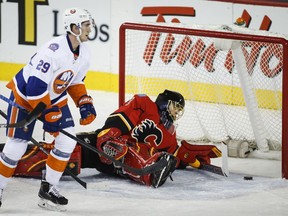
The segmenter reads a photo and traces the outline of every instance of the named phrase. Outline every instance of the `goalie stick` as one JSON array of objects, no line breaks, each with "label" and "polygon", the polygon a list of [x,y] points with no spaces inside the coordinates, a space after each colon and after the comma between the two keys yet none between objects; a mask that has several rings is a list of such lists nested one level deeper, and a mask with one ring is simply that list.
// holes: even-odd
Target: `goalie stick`
[{"label": "goalie stick", "polygon": [[[86,142],[71,134],[62,129],[61,128],[60,132],[65,135],[69,137],[79,143],[80,145],[85,147],[94,152],[99,154],[104,157],[105,157],[110,160],[116,165],[126,169],[135,174],[140,176],[154,173],[155,172],[161,170],[168,164],[167,159],[163,158],[153,164],[150,165],[143,168],[134,168],[127,165],[106,154],[105,153],[98,150],[97,148],[90,145],[86,143]],[[0,98],[9,104],[18,108],[21,110],[26,110],[22,106],[0,94]]]},{"label": "goalie stick", "polygon": [[203,164],[198,168],[201,170],[203,170],[213,173],[223,176],[228,177],[228,175],[223,171],[221,167],[215,165],[209,164]]},{"label": "goalie stick", "polygon": [[228,164],[228,160],[227,145],[226,143],[222,141],[221,143],[222,161],[222,167],[210,164],[202,164],[199,168],[200,170],[204,170],[210,172],[223,176],[228,177],[229,175]]},{"label": "goalie stick", "polygon": [[[87,189],[87,183],[83,181],[74,174],[70,169],[66,167],[64,171],[64,173],[68,174],[69,175],[82,186],[86,189]],[[49,155],[48,151],[38,142],[33,138],[33,137],[29,140],[43,152],[47,155]],[[7,114],[5,113],[1,110],[0,111],[0,115],[6,119],[7,119]]]}]

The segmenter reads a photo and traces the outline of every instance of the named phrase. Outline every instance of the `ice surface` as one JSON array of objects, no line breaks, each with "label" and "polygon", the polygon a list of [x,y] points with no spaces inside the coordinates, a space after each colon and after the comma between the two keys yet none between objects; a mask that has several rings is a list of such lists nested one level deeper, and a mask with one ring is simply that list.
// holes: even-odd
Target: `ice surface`
[{"label": "ice surface", "polygon": [[[156,189],[138,184],[129,180],[112,177],[102,174],[93,169],[82,169],[79,177],[88,184],[87,190],[83,188],[69,176],[62,177],[60,184],[61,193],[69,199],[69,203],[67,207],[67,212],[52,212],[41,209],[37,206],[38,198],[37,194],[41,183],[38,179],[22,178],[12,178],[5,191],[3,204],[0,210],[0,215],[40,215],[44,216],[63,215],[92,215],[143,216],[151,215],[164,216],[175,215],[216,216],[231,215],[235,216],[250,215],[272,216],[287,215],[288,207],[288,181],[281,178],[281,161],[270,160],[229,158],[228,165],[230,173],[229,177],[224,177],[203,171],[193,169],[177,170],[173,173],[173,181],[169,180],[161,187]],[[118,103],[117,94],[97,91],[88,91],[93,96],[98,116],[95,122],[89,126],[79,126],[78,121],[75,129],[79,132],[86,132],[94,130],[102,126],[107,116],[116,108]],[[42,127],[40,123],[33,136],[38,141],[42,141]],[[9,92],[5,87],[5,82],[0,82],[1,95],[9,96]],[[0,129],[0,143],[4,143],[6,139],[5,134],[5,129]],[[71,110],[76,120],[80,116],[76,108]],[[7,103],[0,101],[1,110],[6,111]],[[250,175],[254,177],[252,181],[243,180],[244,175]],[[213,164],[221,164],[221,159],[213,160]],[[46,141],[53,140],[46,134]],[[0,117],[0,123],[5,123],[4,119]],[[75,107],[72,103],[70,107]]]}]

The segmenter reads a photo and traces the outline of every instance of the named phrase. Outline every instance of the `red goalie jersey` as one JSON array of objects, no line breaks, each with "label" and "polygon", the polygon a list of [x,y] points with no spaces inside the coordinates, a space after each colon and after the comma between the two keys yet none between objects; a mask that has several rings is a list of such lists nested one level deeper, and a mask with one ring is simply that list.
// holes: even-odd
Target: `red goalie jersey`
[{"label": "red goalie jersey", "polygon": [[126,138],[133,142],[145,144],[149,149],[154,149],[158,151],[165,151],[170,153],[174,153],[177,148],[177,144],[176,135],[173,123],[166,129],[164,125],[161,121],[159,112],[156,103],[151,100],[148,96],[144,95],[134,95],[134,97],[123,106],[110,115],[102,129],[112,128],[116,128],[120,130],[121,135]]}]

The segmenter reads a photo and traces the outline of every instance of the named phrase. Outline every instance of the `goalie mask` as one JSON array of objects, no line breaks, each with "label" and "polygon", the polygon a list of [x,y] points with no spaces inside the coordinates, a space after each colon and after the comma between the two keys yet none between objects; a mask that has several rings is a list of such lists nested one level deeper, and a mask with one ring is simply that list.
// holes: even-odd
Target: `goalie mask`
[{"label": "goalie mask", "polygon": [[169,129],[175,121],[182,117],[182,116],[184,112],[185,102],[184,97],[179,93],[174,91],[166,90],[162,93],[160,93],[156,99],[155,103],[157,104],[160,116],[161,121],[164,125],[166,129]]},{"label": "goalie mask", "polygon": [[[77,37],[78,37],[82,34],[81,26],[83,22],[88,21],[90,22],[91,27],[94,27],[95,25],[94,19],[92,17],[90,13],[86,9],[74,8],[68,8],[70,9],[66,9],[63,16],[64,26],[65,31],[70,33]],[[72,24],[76,25],[79,29],[80,30],[80,34],[78,35],[77,35],[73,32],[72,31],[71,26]]]}]

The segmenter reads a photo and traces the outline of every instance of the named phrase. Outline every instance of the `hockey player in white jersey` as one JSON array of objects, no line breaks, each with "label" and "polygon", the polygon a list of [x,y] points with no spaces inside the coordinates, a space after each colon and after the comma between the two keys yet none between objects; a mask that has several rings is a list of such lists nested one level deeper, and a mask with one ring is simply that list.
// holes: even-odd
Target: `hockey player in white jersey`
[{"label": "hockey player in white jersey", "polygon": [[[67,104],[67,92],[79,108],[81,116],[80,123],[82,125],[90,124],[96,117],[96,113],[92,99],[87,93],[84,81],[90,62],[90,53],[87,46],[84,42],[88,41],[88,36],[92,28],[95,24],[93,18],[87,10],[76,8],[70,8],[65,10],[63,18],[65,30],[67,34],[54,38],[40,48],[30,59],[26,66],[18,72],[12,80],[6,85],[11,91],[10,99],[14,101],[29,111],[33,110],[40,102],[44,102],[47,107],[39,116],[43,123],[43,129],[51,134],[55,137],[55,146],[50,152],[46,162],[46,171],[43,175],[43,177],[38,195],[41,198],[38,204],[40,207],[55,208],[68,204],[68,200],[58,192],[57,186],[75,146],[76,142],[58,131],[62,129],[75,136],[74,122]],[[26,151],[28,142],[31,138],[34,129],[35,121],[24,128],[7,128],[6,134],[8,138],[0,157],[0,207],[2,203],[2,194],[10,178],[13,174],[19,160]],[[27,116],[27,113],[9,105],[7,113],[8,117],[7,120],[9,124],[21,121]],[[48,203],[52,202],[53,206]]]}]

